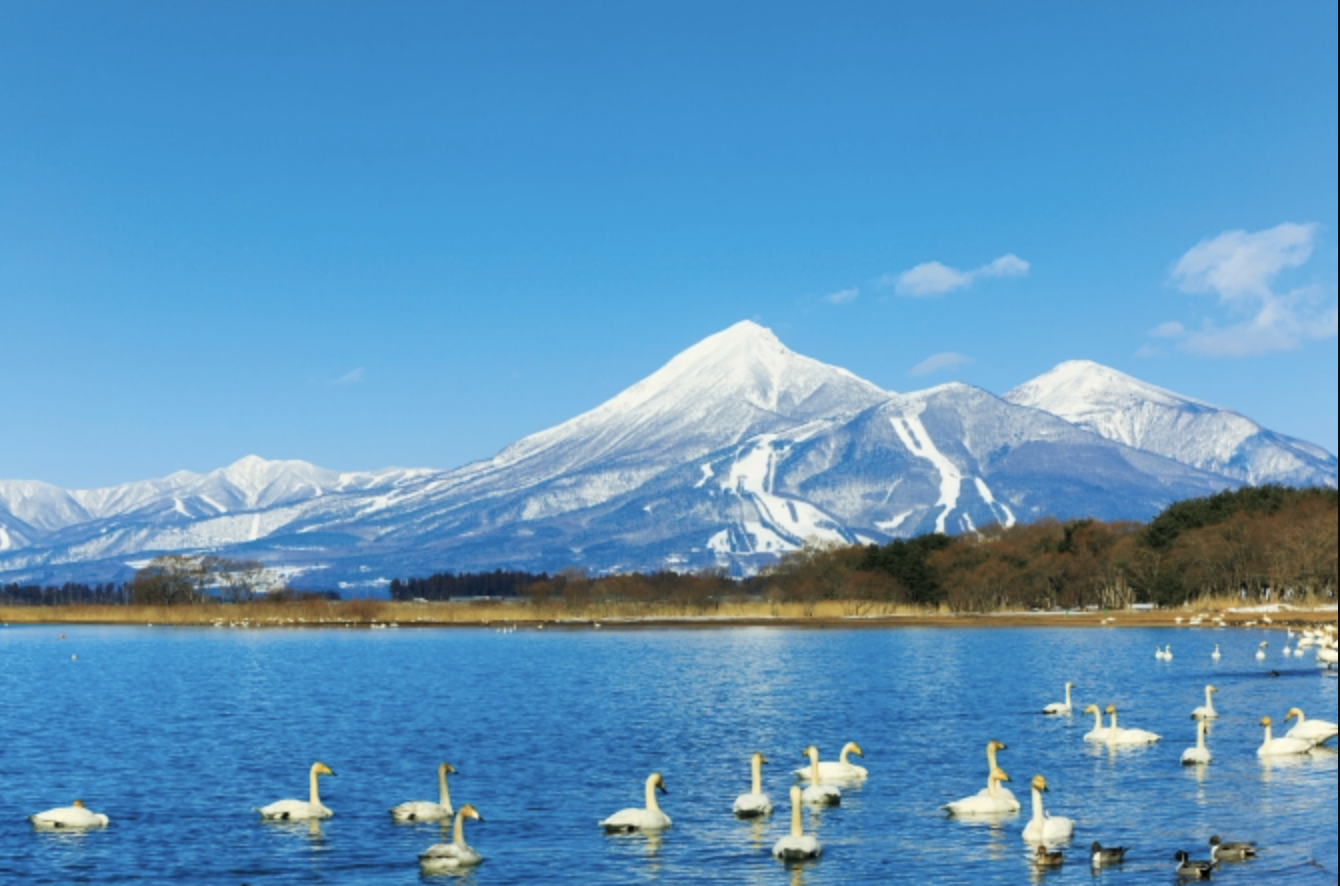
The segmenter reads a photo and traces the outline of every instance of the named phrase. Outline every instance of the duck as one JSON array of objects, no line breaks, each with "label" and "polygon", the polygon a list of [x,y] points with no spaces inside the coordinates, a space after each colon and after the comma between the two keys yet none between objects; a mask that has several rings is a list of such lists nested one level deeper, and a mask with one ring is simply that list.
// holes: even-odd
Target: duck
[{"label": "duck", "polygon": [[1266,659],[1265,649],[1268,648],[1268,641],[1263,641],[1258,645],[1258,649],[1255,655],[1256,660],[1261,661]]},{"label": "duck", "polygon": [[463,822],[467,817],[483,823],[485,821],[472,804],[466,803],[455,813],[452,839],[450,843],[433,844],[418,857],[422,869],[430,873],[438,871],[478,865],[485,859],[464,841]]},{"label": "duck", "polygon": [[1119,729],[1117,722],[1117,711],[1114,705],[1109,704],[1106,710],[1110,717],[1110,726],[1105,743],[1111,746],[1135,746],[1151,744],[1161,740],[1161,736],[1145,730],[1135,729]]},{"label": "duck", "polygon": [[819,806],[832,806],[839,805],[841,801],[841,791],[837,786],[829,784],[822,784],[820,780],[818,757],[818,751],[814,745],[810,745],[802,752],[803,756],[808,756],[811,762],[809,768],[810,784],[803,789],[802,794],[803,801],[806,805]]},{"label": "duck", "polygon": [[[838,761],[822,761],[818,763],[819,777],[825,781],[840,781],[866,778],[868,774],[867,768],[848,762],[848,754],[853,753],[863,758],[863,751],[856,742],[848,742],[841,748]],[[793,775],[801,780],[810,776],[811,766],[803,766],[793,771]]]},{"label": "duck", "polygon": [[1217,693],[1217,688],[1212,685],[1205,686],[1205,704],[1194,709],[1191,714],[1191,718],[1200,720],[1211,719],[1217,719],[1218,715],[1213,705],[1212,698],[1212,694]]},{"label": "duck", "polygon": [[1073,821],[1069,818],[1048,816],[1043,809],[1042,793],[1048,791],[1046,780],[1042,775],[1035,775],[1030,783],[1032,798],[1033,817],[1022,833],[1023,840],[1032,843],[1052,843],[1070,838],[1073,833]]},{"label": "duck", "polygon": [[1102,847],[1100,843],[1095,841],[1090,846],[1090,859],[1092,868],[1100,868],[1105,865],[1119,864],[1123,863],[1128,847]]},{"label": "duck", "polygon": [[762,792],[761,779],[761,765],[769,763],[762,753],[756,752],[751,755],[750,764],[751,768],[752,788],[750,793],[739,795],[734,802],[733,811],[736,816],[742,818],[759,817],[769,815],[773,810],[773,805],[769,797]]},{"label": "duck", "polygon": [[1310,720],[1306,719],[1301,709],[1295,707],[1289,709],[1286,715],[1286,723],[1291,719],[1296,718],[1298,722],[1286,733],[1286,737],[1300,739],[1311,742],[1315,745],[1320,745],[1337,736],[1340,731],[1336,724],[1318,720]]},{"label": "duck", "polygon": [[1054,867],[1062,865],[1064,860],[1063,854],[1060,850],[1050,851],[1043,845],[1037,845],[1034,857],[1034,865],[1040,867]]},{"label": "duck", "polygon": [[1304,739],[1286,737],[1272,738],[1272,722],[1270,717],[1266,716],[1260,721],[1260,725],[1264,727],[1265,733],[1264,740],[1257,750],[1257,755],[1261,757],[1298,755],[1309,753],[1314,747],[1313,743]]},{"label": "duck", "polygon": [[626,808],[599,822],[607,833],[621,833],[662,830],[670,827],[673,821],[658,807],[655,792],[669,793],[659,772],[653,772],[647,778],[645,784],[645,808]]},{"label": "duck", "polygon": [[1016,812],[1020,809],[1020,805],[1008,791],[998,787],[998,783],[1010,781],[1009,776],[1002,770],[995,768],[990,771],[987,788],[972,796],[948,804],[943,808],[952,816],[1000,815]]},{"label": "duck", "polygon": [[1206,747],[1205,740],[1207,721],[1203,720],[1197,720],[1197,742],[1196,746],[1185,750],[1181,757],[1181,764],[1186,765],[1209,764],[1213,757]]},{"label": "duck", "polygon": [[1221,659],[1222,655],[1220,651],[1219,644],[1215,644],[1212,652],[1210,657],[1215,661],[1219,661]]},{"label": "duck", "polygon": [[1043,709],[1042,713],[1046,715],[1070,715],[1072,711],[1071,697],[1072,683],[1068,682],[1065,685],[1065,702],[1050,703]]},{"label": "duck", "polygon": [[802,791],[798,785],[793,785],[789,792],[791,811],[790,833],[777,840],[772,849],[773,856],[783,861],[818,858],[823,848],[815,836],[804,834],[802,824]]},{"label": "duck", "polygon": [[1216,864],[1222,861],[1242,861],[1256,856],[1256,850],[1255,845],[1247,842],[1223,842],[1217,834],[1210,838],[1209,843],[1212,863]]},{"label": "duck", "polygon": [[389,810],[393,820],[400,822],[434,821],[452,818],[453,812],[446,777],[448,773],[456,774],[456,770],[449,763],[443,762],[438,765],[437,770],[439,785],[439,802],[435,803],[427,801],[411,801],[400,804]]},{"label": "duck", "polygon": [[322,775],[334,776],[335,772],[319,761],[312,764],[309,772],[310,788],[310,799],[306,801],[291,799],[280,800],[258,809],[265,821],[296,821],[322,819],[332,817],[334,813],[320,802],[318,791],[318,777]]},{"label": "duck", "polygon": [[1207,861],[1191,860],[1186,852],[1179,850],[1174,857],[1177,862],[1176,873],[1181,877],[1191,879],[1210,879],[1213,868],[1213,862]]},{"label": "duck", "polygon": [[1108,731],[1102,724],[1102,717],[1100,709],[1095,704],[1090,704],[1083,709],[1084,714],[1092,713],[1094,716],[1094,728],[1083,736],[1084,741],[1095,743],[1102,743],[1106,741]]},{"label": "duck", "polygon": [[109,824],[109,817],[105,814],[93,812],[87,808],[82,800],[76,798],[70,806],[54,808],[29,816],[29,821],[39,829],[85,829],[105,827]]}]

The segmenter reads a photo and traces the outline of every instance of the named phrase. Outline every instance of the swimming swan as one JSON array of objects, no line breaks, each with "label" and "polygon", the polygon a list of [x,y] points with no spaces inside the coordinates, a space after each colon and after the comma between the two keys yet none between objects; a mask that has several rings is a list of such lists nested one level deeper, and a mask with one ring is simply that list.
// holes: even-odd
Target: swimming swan
[{"label": "swimming swan", "polygon": [[1285,756],[1309,753],[1313,747],[1313,743],[1302,739],[1286,737],[1272,738],[1271,718],[1267,716],[1260,721],[1265,731],[1264,741],[1257,751],[1257,756]]},{"label": "swimming swan", "polygon": [[433,844],[419,856],[420,865],[427,872],[478,865],[483,861],[483,857],[465,842],[463,834],[463,819],[472,818],[482,823],[484,819],[471,804],[464,804],[455,815],[452,843]]},{"label": "swimming swan", "polygon": [[1082,710],[1084,714],[1092,713],[1094,716],[1094,728],[1083,736],[1083,741],[1094,743],[1103,743],[1107,740],[1108,730],[1102,724],[1102,717],[1100,709],[1095,705],[1091,704]]},{"label": "swimming swan", "polygon": [[660,774],[654,771],[647,778],[645,784],[645,808],[625,808],[598,823],[609,833],[625,833],[646,830],[659,830],[671,827],[672,821],[659,807],[656,800],[655,791],[669,794]]},{"label": "swimming swan", "polygon": [[1042,792],[1049,791],[1044,777],[1036,774],[1031,781],[1032,804],[1033,816],[1022,835],[1024,841],[1032,843],[1050,843],[1068,839],[1072,836],[1074,825],[1069,818],[1048,816],[1043,809]]},{"label": "swimming swan", "polygon": [[1261,661],[1266,659],[1265,649],[1268,648],[1268,642],[1264,641],[1258,644],[1258,649],[1255,655],[1256,660]]},{"label": "swimming swan", "polygon": [[448,773],[457,772],[450,764],[443,762],[437,768],[440,800],[436,803],[425,801],[411,801],[400,804],[389,810],[394,820],[402,822],[433,821],[451,818],[453,814],[446,777]]},{"label": "swimming swan", "polygon": [[1161,739],[1159,735],[1145,730],[1135,729],[1122,729],[1118,727],[1117,716],[1117,711],[1114,705],[1108,704],[1106,711],[1110,716],[1110,726],[1105,743],[1110,746],[1137,746],[1155,743]]},{"label": "swimming swan", "polygon": [[1295,718],[1299,721],[1286,733],[1286,737],[1300,739],[1319,745],[1337,736],[1338,729],[1336,724],[1323,721],[1306,719],[1300,708],[1290,708],[1286,716],[1286,723],[1291,719]]},{"label": "swimming swan", "polygon": [[739,795],[734,802],[733,811],[736,816],[743,818],[757,817],[769,815],[773,810],[773,805],[768,796],[762,792],[761,779],[761,766],[768,762],[760,752],[754,752],[751,757],[751,769],[752,789],[750,793]]},{"label": "swimming swan", "polygon": [[[863,758],[863,752],[859,745],[854,742],[847,742],[841,750],[838,761],[822,761],[818,763],[820,778],[825,781],[837,781],[866,778],[868,773],[865,768],[849,762],[848,753],[854,753]],[[793,775],[798,778],[803,779],[810,776],[811,766],[803,766],[793,771]]]},{"label": "swimming swan", "polygon": [[839,805],[841,801],[841,792],[837,786],[821,784],[819,771],[818,752],[814,745],[810,745],[802,753],[810,758],[810,785],[806,786],[802,793],[802,799],[805,804],[817,806],[828,806]]},{"label": "swimming swan", "polygon": [[320,803],[318,791],[318,776],[323,775],[335,776],[335,773],[324,764],[318,761],[311,766],[309,775],[310,783],[310,801],[302,801],[294,799],[280,800],[256,810],[261,813],[264,820],[277,821],[296,821],[328,818],[334,815],[332,811]]},{"label": "swimming swan", "polygon": [[39,829],[83,829],[105,827],[110,823],[107,815],[93,812],[86,808],[82,800],[76,799],[71,806],[55,808],[29,816],[29,821]]},{"label": "swimming swan", "polygon": [[1048,715],[1070,715],[1072,711],[1071,697],[1072,683],[1068,682],[1065,685],[1065,702],[1061,702],[1048,704],[1041,713]]},{"label": "swimming swan", "polygon": [[1186,765],[1209,764],[1213,757],[1205,746],[1206,720],[1197,720],[1197,742],[1196,746],[1185,750],[1181,757],[1181,764]]},{"label": "swimming swan", "polygon": [[977,794],[946,805],[944,809],[950,814],[956,816],[996,815],[1013,813],[1019,810],[1020,804],[1014,799],[1012,794],[1007,798],[1003,796],[1004,790],[997,787],[998,782],[1010,781],[1009,777],[1003,770],[993,769],[989,775],[988,787]]},{"label": "swimming swan", "polygon": [[1212,660],[1217,661],[1221,659],[1222,655],[1219,648],[1219,644],[1215,644],[1214,649],[1211,655]]},{"label": "swimming swan", "polygon": [[1205,704],[1194,709],[1191,714],[1192,719],[1217,719],[1218,715],[1213,705],[1212,698],[1212,694],[1218,692],[1217,688],[1212,685],[1205,686]]},{"label": "swimming swan", "polygon": [[790,789],[791,817],[790,833],[777,841],[772,848],[772,853],[777,859],[786,860],[817,858],[823,849],[815,836],[803,834],[802,819],[802,791],[798,785],[793,785]]}]

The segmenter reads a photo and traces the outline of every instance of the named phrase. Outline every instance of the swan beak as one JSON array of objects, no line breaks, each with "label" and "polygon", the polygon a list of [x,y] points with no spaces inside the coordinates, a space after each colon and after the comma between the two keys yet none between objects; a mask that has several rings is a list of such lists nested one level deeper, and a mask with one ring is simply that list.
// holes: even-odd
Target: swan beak
[{"label": "swan beak", "polygon": [[669,794],[667,789],[662,782],[657,782],[656,786],[659,791],[664,794]]},{"label": "swan beak", "polygon": [[765,758],[760,755],[760,764],[767,764],[770,762]]}]

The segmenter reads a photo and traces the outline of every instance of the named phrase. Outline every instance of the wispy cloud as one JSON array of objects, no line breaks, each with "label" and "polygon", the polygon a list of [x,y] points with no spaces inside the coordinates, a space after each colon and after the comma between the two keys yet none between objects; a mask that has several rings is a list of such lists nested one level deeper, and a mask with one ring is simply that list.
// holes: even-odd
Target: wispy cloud
[{"label": "wispy cloud", "polygon": [[979,278],[993,278],[1026,275],[1030,267],[1030,263],[1013,254],[1007,254],[997,258],[991,262],[971,270],[959,270],[935,261],[919,264],[904,272],[884,278],[887,282],[892,282],[897,294],[910,297],[936,297],[955,290],[966,288]]},{"label": "wispy cloud", "polygon": [[928,357],[908,370],[908,376],[923,376],[943,371],[972,363],[972,358],[957,352],[941,352]]},{"label": "wispy cloud", "polygon": [[1284,270],[1302,266],[1312,255],[1317,224],[1284,223],[1267,230],[1250,233],[1242,230],[1228,231],[1198,244],[1181,256],[1169,276],[1182,292],[1214,295],[1227,314],[1228,326],[1209,320],[1201,329],[1188,330],[1174,320],[1159,324],[1150,335],[1178,340],[1179,348],[1200,355],[1239,357],[1295,349],[1308,341],[1337,335],[1337,311],[1334,299],[1316,284],[1281,292],[1275,290],[1275,278]]},{"label": "wispy cloud", "polygon": [[859,288],[853,287],[833,292],[824,296],[820,300],[828,304],[841,305],[848,304],[855,301],[859,296]]},{"label": "wispy cloud", "polygon": [[340,386],[357,384],[363,381],[365,374],[365,367],[358,367],[333,380],[332,379],[331,384]]}]

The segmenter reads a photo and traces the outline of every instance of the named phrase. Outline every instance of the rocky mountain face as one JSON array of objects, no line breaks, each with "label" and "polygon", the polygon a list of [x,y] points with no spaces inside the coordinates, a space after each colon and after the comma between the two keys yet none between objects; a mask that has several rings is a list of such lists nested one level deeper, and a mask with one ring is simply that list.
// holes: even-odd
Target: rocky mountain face
[{"label": "rocky mountain face", "polygon": [[262,560],[303,586],[368,591],[392,578],[448,570],[587,568],[594,571],[723,568],[747,574],[811,539],[875,543],[929,531],[960,532],[1047,516],[1143,520],[1174,500],[1255,482],[1335,484],[1337,460],[1317,447],[1267,432],[1240,416],[1155,388],[1095,364],[1067,363],[1001,397],[956,383],[909,394],[888,393],[850,373],[791,352],[769,330],[745,321],[692,346],[652,375],[584,415],[519,441],[488,460],[453,469],[336,473],[302,462],[245,458],[223,469],[97,490],[65,490],[32,481],[0,481],[0,581],[104,580],[127,577],[139,563],[164,552],[210,552]]}]

